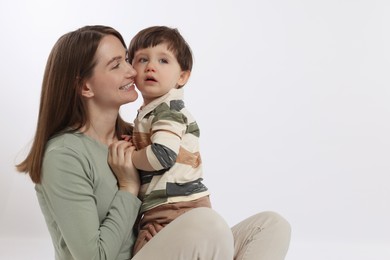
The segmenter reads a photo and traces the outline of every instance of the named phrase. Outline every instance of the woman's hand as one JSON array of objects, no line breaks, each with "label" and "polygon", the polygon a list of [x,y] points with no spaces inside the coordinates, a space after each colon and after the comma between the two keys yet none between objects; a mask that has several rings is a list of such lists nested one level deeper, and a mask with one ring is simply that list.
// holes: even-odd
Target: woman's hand
[{"label": "woman's hand", "polygon": [[127,191],[137,196],[139,191],[140,185],[140,181],[138,173],[131,160],[132,154],[135,148],[130,142],[122,140],[113,143],[109,146],[108,155],[108,162],[116,177],[118,181],[119,189]]},{"label": "woman's hand", "polygon": [[131,143],[132,145],[132,136],[130,135],[121,135],[122,139]]}]

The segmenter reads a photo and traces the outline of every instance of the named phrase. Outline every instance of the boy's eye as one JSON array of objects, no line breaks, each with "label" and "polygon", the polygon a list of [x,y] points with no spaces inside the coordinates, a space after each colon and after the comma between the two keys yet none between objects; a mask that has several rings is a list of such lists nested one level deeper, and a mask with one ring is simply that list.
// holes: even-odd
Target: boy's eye
[{"label": "boy's eye", "polygon": [[168,60],[166,59],[160,59],[160,63],[168,63]]},{"label": "boy's eye", "polygon": [[139,62],[142,63],[148,62],[147,61],[147,59],[145,58],[139,58]]}]

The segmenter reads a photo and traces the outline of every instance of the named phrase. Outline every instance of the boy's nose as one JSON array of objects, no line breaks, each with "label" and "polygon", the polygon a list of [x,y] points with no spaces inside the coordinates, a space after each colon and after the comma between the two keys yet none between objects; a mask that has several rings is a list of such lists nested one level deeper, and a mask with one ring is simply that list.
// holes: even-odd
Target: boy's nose
[{"label": "boy's nose", "polygon": [[146,67],[146,71],[155,71],[155,67],[153,63],[154,62],[148,62],[147,66]]}]

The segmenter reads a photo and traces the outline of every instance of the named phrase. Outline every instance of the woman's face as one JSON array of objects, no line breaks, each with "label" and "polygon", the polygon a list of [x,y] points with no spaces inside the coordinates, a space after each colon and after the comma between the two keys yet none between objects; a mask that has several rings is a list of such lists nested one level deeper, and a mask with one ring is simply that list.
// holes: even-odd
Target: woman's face
[{"label": "woman's face", "polygon": [[138,96],[137,92],[135,91],[134,80],[136,72],[127,60],[126,49],[118,38],[112,35],[108,35],[103,37],[97,49],[95,56],[96,65],[94,69],[93,74],[85,83],[82,92],[84,96],[94,103],[95,107],[99,107],[101,109],[118,109],[122,105],[136,100]]}]

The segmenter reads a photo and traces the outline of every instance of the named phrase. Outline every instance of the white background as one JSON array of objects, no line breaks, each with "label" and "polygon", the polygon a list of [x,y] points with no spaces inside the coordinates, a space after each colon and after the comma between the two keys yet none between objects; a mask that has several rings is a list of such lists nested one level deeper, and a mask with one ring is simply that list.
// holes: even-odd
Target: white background
[{"label": "white background", "polygon": [[[232,225],[254,213],[267,210],[277,211],[290,221],[293,229],[291,245],[286,260],[319,260],[348,259],[390,260],[390,15],[390,0],[299,0],[181,1],[177,0],[131,1],[64,0],[56,1],[1,0],[0,5],[1,139],[0,162],[0,259],[53,259],[53,248],[35,194],[33,185],[27,176],[15,173],[14,164],[24,157],[35,132],[42,76],[47,57],[54,43],[62,34],[88,24],[103,24],[112,26],[121,32],[127,43],[138,30],[151,25],[166,25],[178,28],[192,47],[195,58],[193,74],[185,89],[186,104],[201,126],[201,146],[204,164],[206,185],[211,189],[214,208]],[[123,106],[122,115],[131,122],[140,102]]]}]

